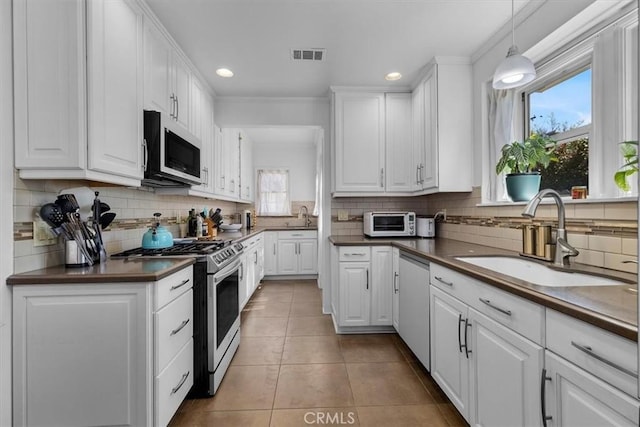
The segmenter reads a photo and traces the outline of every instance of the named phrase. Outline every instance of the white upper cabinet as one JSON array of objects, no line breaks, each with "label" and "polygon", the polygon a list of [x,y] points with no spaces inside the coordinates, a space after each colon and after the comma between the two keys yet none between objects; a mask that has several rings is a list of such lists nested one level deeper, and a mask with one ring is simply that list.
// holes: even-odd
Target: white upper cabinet
[{"label": "white upper cabinet", "polygon": [[240,163],[239,167],[240,171],[240,183],[239,198],[241,202],[251,203],[254,199],[254,181],[253,158],[253,143],[249,137],[243,132],[241,133],[239,144],[240,154]]},{"label": "white upper cabinet", "polygon": [[90,169],[139,179],[143,178],[141,144],[143,136],[143,47],[142,41],[143,27],[143,14],[137,7],[124,0],[112,0],[101,2],[87,2],[87,82],[89,106],[88,111],[88,165]]},{"label": "white upper cabinet", "polygon": [[142,34],[143,15],[135,4],[122,0],[100,2],[68,1],[64,3],[27,0],[15,0],[14,5],[14,19],[15,133],[15,163],[22,178],[45,179],[87,179],[124,185],[139,186],[142,175],[142,74],[143,69]]},{"label": "white upper cabinet", "polygon": [[240,136],[240,130],[235,128],[227,128],[219,130],[215,157],[216,161],[216,194],[226,198],[236,200],[239,196],[239,174],[240,152],[239,140]]},{"label": "white upper cabinet", "polygon": [[385,98],[383,93],[353,92],[339,92],[334,95],[335,164],[335,192],[384,192],[385,117]]},{"label": "white upper cabinet", "polygon": [[145,108],[165,112],[185,128],[192,131],[193,120],[192,113],[193,103],[191,99],[192,89],[192,76],[188,65],[153,22],[146,22],[144,34],[145,56]]},{"label": "white upper cabinet", "polygon": [[414,171],[407,166],[412,162],[412,101],[410,93],[351,92],[336,91],[334,95],[335,169],[334,196],[363,193],[367,195],[395,193],[410,193],[414,188]]},{"label": "white upper cabinet", "polygon": [[472,71],[468,59],[455,57],[437,57],[429,65],[423,79],[414,90],[412,99],[413,109],[413,133],[414,161],[410,163],[414,166],[417,175],[416,188],[419,194],[438,192],[472,191],[471,160],[473,150],[472,139]]}]

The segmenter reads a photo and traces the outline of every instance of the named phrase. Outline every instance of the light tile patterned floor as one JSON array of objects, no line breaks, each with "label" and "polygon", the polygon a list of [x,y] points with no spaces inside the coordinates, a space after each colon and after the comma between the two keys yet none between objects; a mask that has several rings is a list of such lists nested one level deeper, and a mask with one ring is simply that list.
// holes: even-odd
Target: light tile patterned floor
[{"label": "light tile patterned floor", "polygon": [[321,309],[321,292],[313,280],[264,281],[242,312],[240,346],[218,391],[213,398],[184,401],[170,426],[269,427],[301,427],[315,425],[343,425],[348,426],[397,427],[467,427],[466,423],[399,337],[393,334],[359,335],[336,335],[330,315],[323,315]]}]

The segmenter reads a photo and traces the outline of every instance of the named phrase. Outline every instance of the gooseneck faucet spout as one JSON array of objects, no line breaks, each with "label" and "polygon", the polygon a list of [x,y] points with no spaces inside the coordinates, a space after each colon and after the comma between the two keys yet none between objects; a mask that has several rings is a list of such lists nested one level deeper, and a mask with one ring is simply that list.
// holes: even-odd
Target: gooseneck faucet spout
[{"label": "gooseneck faucet spout", "polygon": [[569,257],[573,257],[578,255],[580,252],[568,243],[565,226],[565,211],[564,204],[559,193],[552,189],[544,189],[540,191],[530,200],[522,213],[522,216],[532,218],[534,217],[538,206],[544,197],[549,196],[553,198],[557,206],[558,220],[558,227],[556,233],[556,248],[554,260],[554,264],[560,266],[569,266]]}]

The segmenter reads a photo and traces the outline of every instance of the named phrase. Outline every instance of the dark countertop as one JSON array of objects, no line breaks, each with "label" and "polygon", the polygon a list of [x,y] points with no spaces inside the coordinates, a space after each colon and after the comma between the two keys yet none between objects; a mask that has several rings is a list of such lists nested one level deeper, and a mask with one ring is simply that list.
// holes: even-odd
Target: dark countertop
[{"label": "dark countertop", "polygon": [[461,256],[502,255],[520,257],[516,252],[485,246],[441,238],[433,239],[399,238],[369,238],[361,236],[330,236],[329,241],[337,246],[377,245],[394,246],[403,251],[410,253],[452,269],[521,297],[587,322],[636,342],[638,334],[637,277],[632,274],[574,263],[568,270],[607,276],[630,283],[629,285],[611,286],[593,286],[553,287],[539,286],[454,259]]},{"label": "dark countertop", "polygon": [[159,280],[195,263],[195,258],[163,258],[161,259],[110,259],[103,263],[89,267],[77,268],[67,268],[63,265],[41,269],[13,275],[8,277],[6,283],[10,285],[57,284],[113,283],[118,282],[150,282]]}]

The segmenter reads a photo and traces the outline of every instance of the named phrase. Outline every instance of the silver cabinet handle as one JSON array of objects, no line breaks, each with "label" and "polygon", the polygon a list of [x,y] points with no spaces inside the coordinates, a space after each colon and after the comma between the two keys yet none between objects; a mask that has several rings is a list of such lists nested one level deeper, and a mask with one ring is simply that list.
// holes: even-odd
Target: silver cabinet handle
[{"label": "silver cabinet handle", "polygon": [[208,183],[209,179],[208,178],[208,169],[209,168],[205,167],[201,170],[203,171],[203,175],[205,178],[202,184],[204,184]]},{"label": "silver cabinet handle", "polygon": [[469,327],[470,328],[471,327],[471,323],[469,322],[467,317],[467,319],[465,319],[465,323],[464,336],[465,342],[464,346],[466,358],[469,359],[469,354],[473,352],[469,349],[468,342],[468,337],[467,332]]},{"label": "silver cabinet handle", "polygon": [[143,149],[143,160],[142,169],[145,173],[146,172],[148,163],[148,150],[147,143],[146,139],[143,139],[142,147]]},{"label": "silver cabinet handle", "polygon": [[399,274],[398,272],[394,272],[394,293],[398,294],[397,293],[399,292],[398,285],[397,281],[398,281]]},{"label": "silver cabinet handle", "polygon": [[462,317],[462,313],[459,313],[458,326],[458,334],[459,348],[459,352],[462,353],[463,346],[461,336],[461,330],[460,326],[465,322]]},{"label": "silver cabinet handle", "polygon": [[170,117],[175,118],[174,110],[175,108],[174,94],[172,93],[170,97],[171,106],[170,107]]},{"label": "silver cabinet handle", "polygon": [[235,193],[235,180],[233,179],[231,180],[230,181],[230,190],[231,192]]},{"label": "silver cabinet handle", "polygon": [[182,377],[178,385],[171,390],[171,395],[176,393],[183,385],[187,379],[189,375],[189,371],[187,371]]},{"label": "silver cabinet handle", "polygon": [[546,386],[546,381],[552,381],[552,378],[546,375],[547,370],[543,368],[541,376],[541,390],[540,394],[541,402],[541,410],[543,427],[547,427],[547,421],[552,420],[552,416],[546,416],[546,389],[545,384]]},{"label": "silver cabinet handle", "polygon": [[491,301],[487,299],[479,298],[479,300],[485,304],[493,309],[502,313],[508,316],[511,316],[512,314],[513,313],[509,310],[508,310],[498,307],[491,303]]},{"label": "silver cabinet handle", "polygon": [[296,236],[300,237],[304,235],[299,233],[295,233],[290,236],[294,237],[292,236]]},{"label": "silver cabinet handle", "polygon": [[274,243],[273,246],[273,255],[276,255],[276,243]]},{"label": "silver cabinet handle", "polygon": [[366,288],[368,291],[369,287],[369,270],[367,267],[366,272]]},{"label": "silver cabinet handle", "polygon": [[239,281],[242,281],[244,276],[244,264],[241,264],[239,267]]},{"label": "silver cabinet handle", "polygon": [[258,253],[256,252],[254,252],[255,260],[254,259],[254,264],[257,264],[258,260]]},{"label": "silver cabinet handle", "polygon": [[419,167],[420,171],[420,183],[423,184],[424,182],[423,174],[424,166],[421,162]]},{"label": "silver cabinet handle", "polygon": [[224,189],[225,188],[226,180],[224,175],[222,175],[221,178],[221,189]]},{"label": "silver cabinet handle", "polygon": [[184,279],[180,284],[172,286],[170,289],[170,291],[172,291],[181,287],[187,284],[190,280],[191,279]]},{"label": "silver cabinet handle", "polygon": [[179,118],[179,101],[177,95],[175,97],[176,108],[175,110],[176,120],[180,119]]},{"label": "silver cabinet handle", "polygon": [[420,182],[419,174],[420,170],[420,165],[418,165],[420,164],[416,165],[416,184],[419,184]]},{"label": "silver cabinet handle", "polygon": [[380,171],[380,187],[384,188],[384,168],[381,168]]},{"label": "silver cabinet handle", "polygon": [[342,255],[349,257],[350,256],[364,256],[367,254],[365,253],[346,253]]},{"label": "silver cabinet handle", "polygon": [[592,348],[589,346],[579,344],[571,340],[571,345],[585,353],[590,356],[620,371],[635,378],[638,378],[638,373],[622,366],[605,358],[602,356],[594,352]]},{"label": "silver cabinet handle", "polygon": [[452,282],[448,282],[444,280],[440,277],[438,276],[434,276],[435,279],[440,282],[448,286],[453,287],[454,284]]},{"label": "silver cabinet handle", "polygon": [[179,327],[171,331],[170,336],[176,335],[178,333],[189,323],[190,319],[186,319],[181,323]]}]

